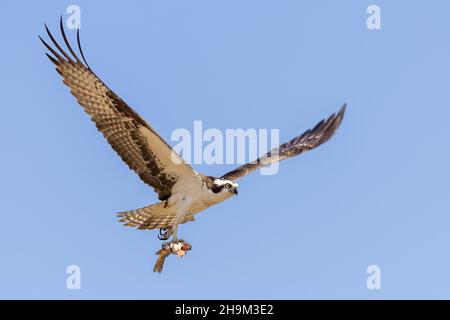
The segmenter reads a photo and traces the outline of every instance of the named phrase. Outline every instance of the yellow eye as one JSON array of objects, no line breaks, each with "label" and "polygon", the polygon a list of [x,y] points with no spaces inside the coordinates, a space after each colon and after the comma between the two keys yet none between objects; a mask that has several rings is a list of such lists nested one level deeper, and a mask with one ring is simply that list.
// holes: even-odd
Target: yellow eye
[{"label": "yellow eye", "polygon": [[229,189],[233,187],[232,186],[230,183],[226,183],[228,184],[225,184],[225,188]]}]

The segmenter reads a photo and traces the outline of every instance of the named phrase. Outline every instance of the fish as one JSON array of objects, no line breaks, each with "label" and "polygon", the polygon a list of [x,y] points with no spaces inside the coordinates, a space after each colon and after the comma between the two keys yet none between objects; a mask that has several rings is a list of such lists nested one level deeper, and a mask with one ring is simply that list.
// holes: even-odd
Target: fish
[{"label": "fish", "polygon": [[162,244],[162,248],[155,253],[158,257],[153,269],[154,272],[160,273],[162,272],[165,260],[168,256],[172,254],[176,255],[181,258],[186,255],[186,253],[192,249],[192,245],[184,240],[180,239],[175,241],[167,242]]}]

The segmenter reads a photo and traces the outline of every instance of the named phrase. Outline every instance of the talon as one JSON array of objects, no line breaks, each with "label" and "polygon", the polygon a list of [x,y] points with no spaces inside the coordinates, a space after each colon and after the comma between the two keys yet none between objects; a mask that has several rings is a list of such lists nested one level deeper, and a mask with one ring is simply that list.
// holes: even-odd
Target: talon
[{"label": "talon", "polygon": [[158,239],[164,241],[169,239],[169,238],[172,234],[172,228],[168,227],[164,228],[159,229],[159,232]]}]

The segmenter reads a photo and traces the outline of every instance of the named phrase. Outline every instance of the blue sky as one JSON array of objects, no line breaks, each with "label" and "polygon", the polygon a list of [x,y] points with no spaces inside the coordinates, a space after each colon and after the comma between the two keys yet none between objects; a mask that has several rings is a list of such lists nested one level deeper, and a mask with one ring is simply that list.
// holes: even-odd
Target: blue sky
[{"label": "blue sky", "polygon": [[[448,15],[450,4],[445,1],[420,2],[402,1],[174,1],[131,1],[112,3],[104,1],[5,1],[0,14],[3,49],[1,53],[2,123],[0,127],[2,218],[0,225],[0,298],[33,298],[218,299],[405,298],[450,298],[450,239],[449,180],[450,50]],[[175,128],[192,128],[195,120],[202,120],[205,128],[279,128],[281,141],[290,139],[338,109],[346,101],[349,107],[342,127],[329,143],[300,157],[283,162],[276,176],[251,175],[241,181],[239,196],[199,214],[196,222],[181,226],[180,235],[193,244],[193,251],[180,261],[171,256],[162,275],[151,272],[160,243],[155,232],[144,232],[120,226],[114,213],[156,202],[156,195],[121,162],[76,103],[45,56],[36,34],[44,34],[43,21],[56,33],[58,20],[70,3],[81,6],[82,40],[89,64],[104,81],[154,126],[167,140]],[[75,264],[81,267],[81,290],[66,289],[66,267]],[[368,31],[366,8],[372,4],[380,5],[382,30]],[[381,269],[381,290],[366,289],[366,267],[377,264]],[[196,169],[210,175],[221,175],[234,165],[196,165]]]}]

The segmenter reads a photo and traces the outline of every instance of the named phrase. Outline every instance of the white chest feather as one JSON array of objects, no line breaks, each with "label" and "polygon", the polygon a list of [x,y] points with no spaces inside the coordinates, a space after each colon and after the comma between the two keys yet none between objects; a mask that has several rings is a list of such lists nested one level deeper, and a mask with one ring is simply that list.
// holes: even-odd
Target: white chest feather
[{"label": "white chest feather", "polygon": [[194,214],[204,210],[209,207],[225,200],[232,196],[228,193],[215,194],[205,185],[199,176],[198,180],[191,180],[191,179],[184,181],[181,179],[173,186],[172,195],[169,200],[169,205],[176,207],[177,212],[180,212],[180,215],[189,214]]}]

